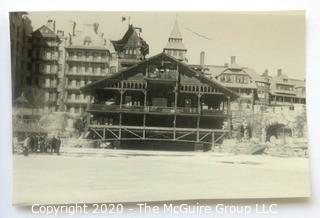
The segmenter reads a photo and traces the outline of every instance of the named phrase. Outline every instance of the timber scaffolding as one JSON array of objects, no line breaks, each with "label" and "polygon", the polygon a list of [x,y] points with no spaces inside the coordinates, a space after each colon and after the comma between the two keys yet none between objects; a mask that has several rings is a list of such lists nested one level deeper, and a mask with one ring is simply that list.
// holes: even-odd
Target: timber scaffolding
[{"label": "timber scaffolding", "polygon": [[[163,53],[149,59],[99,81],[93,83],[82,88],[82,91],[90,92],[87,108],[87,118],[86,125],[89,137],[98,140],[115,142],[154,142],[185,143],[192,144],[194,148],[199,147],[208,150],[215,146],[215,144],[221,142],[223,138],[232,134],[231,128],[230,97],[235,98],[236,94],[192,70],[186,65]],[[163,68],[171,68],[155,73],[149,65],[155,64],[155,57],[159,58]],[[139,73],[141,64],[146,68],[142,70],[143,78],[138,78],[131,75]],[[156,105],[154,98],[159,96],[165,100],[164,104]],[[190,74],[186,83],[182,77],[186,70]],[[127,76],[125,72],[135,71]],[[196,79],[201,81],[191,81]]]}]

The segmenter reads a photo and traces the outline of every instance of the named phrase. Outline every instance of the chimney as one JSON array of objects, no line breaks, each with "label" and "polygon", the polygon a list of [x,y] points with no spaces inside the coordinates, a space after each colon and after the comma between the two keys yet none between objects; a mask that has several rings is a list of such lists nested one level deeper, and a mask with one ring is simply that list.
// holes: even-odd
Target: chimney
[{"label": "chimney", "polygon": [[236,64],[236,56],[231,56],[231,60],[230,63],[231,65]]},{"label": "chimney", "polygon": [[270,76],[269,75],[268,72],[268,68],[267,70],[266,68],[262,75],[266,77]]},{"label": "chimney", "polygon": [[277,71],[277,75],[278,77],[282,75],[282,69],[278,69]]},{"label": "chimney", "polygon": [[64,37],[64,31],[60,30],[57,30],[57,35],[62,37],[63,35]]},{"label": "chimney", "polygon": [[100,24],[96,22],[94,23],[93,24],[95,34],[98,34],[99,25]]},{"label": "chimney", "polygon": [[76,32],[76,27],[77,23],[74,21],[73,20],[72,27],[72,36],[75,36]]},{"label": "chimney", "polygon": [[55,31],[55,20],[50,19],[48,20],[47,21],[47,25],[46,26],[52,30],[54,33]]},{"label": "chimney", "polygon": [[202,69],[204,66],[205,56],[205,52],[203,51],[201,51],[200,56],[200,65]]}]

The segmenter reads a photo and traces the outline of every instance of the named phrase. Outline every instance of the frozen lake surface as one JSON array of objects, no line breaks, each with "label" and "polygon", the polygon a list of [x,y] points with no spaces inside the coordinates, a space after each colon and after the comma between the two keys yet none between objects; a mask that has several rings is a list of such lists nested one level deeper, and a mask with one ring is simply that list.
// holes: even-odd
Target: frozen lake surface
[{"label": "frozen lake surface", "polygon": [[308,158],[281,158],[277,157],[221,154],[212,152],[186,152],[107,150],[64,148],[61,155],[31,154],[27,157],[20,155],[14,155],[14,189],[13,200],[15,205],[28,205],[34,203],[50,204],[106,202],[160,201],[165,200],[205,199],[246,198],[272,198],[305,197],[310,196]]}]

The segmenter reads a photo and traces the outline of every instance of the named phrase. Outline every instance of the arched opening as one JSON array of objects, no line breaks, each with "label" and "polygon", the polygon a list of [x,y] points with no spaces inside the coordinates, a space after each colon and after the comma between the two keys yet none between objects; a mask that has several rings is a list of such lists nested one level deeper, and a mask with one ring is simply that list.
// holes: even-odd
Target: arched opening
[{"label": "arched opening", "polygon": [[277,123],[278,124],[273,124],[268,127],[266,131],[266,140],[269,141],[270,141],[271,137],[273,136],[278,139],[285,141],[286,137],[292,137],[292,130],[287,126],[286,125]]}]

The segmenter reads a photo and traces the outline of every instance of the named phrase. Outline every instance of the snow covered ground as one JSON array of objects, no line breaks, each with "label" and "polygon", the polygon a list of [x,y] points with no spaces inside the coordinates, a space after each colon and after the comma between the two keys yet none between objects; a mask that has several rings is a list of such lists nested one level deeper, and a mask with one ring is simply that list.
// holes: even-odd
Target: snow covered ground
[{"label": "snow covered ground", "polygon": [[277,157],[221,154],[212,152],[187,152],[143,151],[63,148],[61,156],[53,155],[31,154],[27,157],[20,155],[14,155],[14,205],[26,205],[34,203],[49,203],[112,202],[153,201],[170,200],[199,199],[248,198],[306,197],[310,196],[308,158],[281,158]]}]

